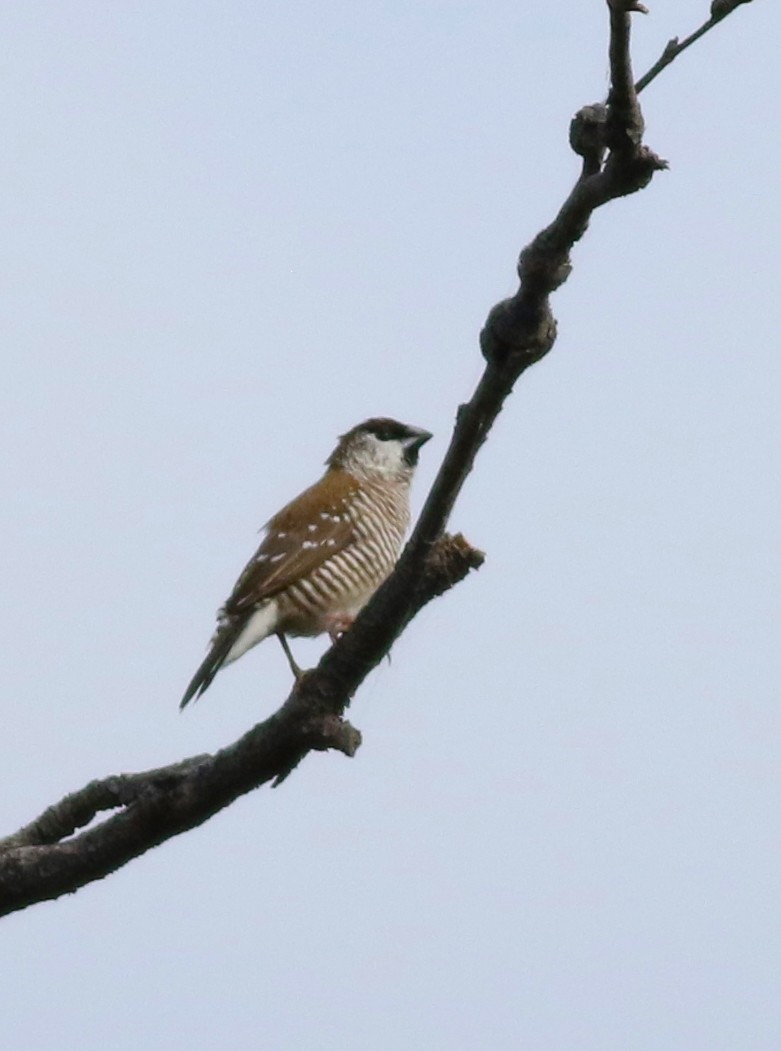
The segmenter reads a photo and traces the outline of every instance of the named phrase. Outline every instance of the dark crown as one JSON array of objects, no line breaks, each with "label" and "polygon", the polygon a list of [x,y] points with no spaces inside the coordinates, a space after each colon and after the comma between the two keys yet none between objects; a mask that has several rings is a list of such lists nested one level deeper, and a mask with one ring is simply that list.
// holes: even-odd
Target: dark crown
[{"label": "dark crown", "polygon": [[337,447],[326,462],[328,466],[336,467],[341,465],[345,454],[363,435],[372,435],[380,441],[397,441],[405,445],[405,460],[410,467],[417,463],[420,447],[431,438],[430,432],[404,424],[392,418],[386,417],[375,417],[358,424],[340,437]]}]

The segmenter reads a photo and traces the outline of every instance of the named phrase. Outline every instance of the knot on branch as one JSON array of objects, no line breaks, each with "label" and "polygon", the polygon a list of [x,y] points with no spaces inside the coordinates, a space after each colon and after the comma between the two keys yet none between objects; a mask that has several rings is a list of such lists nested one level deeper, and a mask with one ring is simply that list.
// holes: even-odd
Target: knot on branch
[{"label": "knot on branch", "polygon": [[751,2],[751,0],[713,0],[710,7],[710,13],[713,21],[720,21],[735,10],[739,6],[744,3]]},{"label": "knot on branch", "polygon": [[583,158],[585,176],[600,171],[606,148],[605,135],[607,116],[607,107],[601,103],[583,106],[573,117],[569,129],[569,143],[574,152]]},{"label": "knot on branch", "polygon": [[339,751],[351,758],[355,755],[362,742],[362,736],[359,730],[339,716],[332,713],[325,713],[312,717],[306,724],[304,730],[311,748],[318,751],[335,750]]},{"label": "knot on branch", "polygon": [[485,560],[485,553],[471,545],[462,534],[458,533],[454,535],[444,534],[434,543],[427,554],[421,586],[424,590],[427,600],[441,595],[463,579],[471,571],[480,568]]},{"label": "knot on branch", "polygon": [[[545,299],[562,285],[571,274],[572,266],[566,242],[562,242],[553,231],[553,227],[549,227],[538,234],[531,243],[520,254],[517,269],[518,276],[521,283],[521,294],[526,298]],[[580,229],[573,228],[573,242],[581,237],[585,230],[588,222],[584,222]]]},{"label": "knot on branch", "polygon": [[[482,354],[487,361],[500,367],[511,366],[518,375],[528,367],[540,360],[553,346],[556,336],[556,324],[547,299],[547,291],[541,298],[534,294],[526,278],[526,270],[524,267],[523,289],[514,296],[498,303],[490,311],[480,335],[480,343]],[[571,268],[568,260],[560,262],[560,267],[548,267],[544,260],[534,259],[541,267],[540,285],[555,288],[566,279]]]},{"label": "knot on branch", "polygon": [[668,169],[668,162],[659,157],[656,153],[646,146],[642,146],[630,154],[612,154],[606,167],[606,173],[612,186],[610,197],[626,196],[646,187],[656,172]]},{"label": "knot on branch", "polygon": [[[351,758],[355,755],[362,742],[362,735],[357,729],[335,712],[321,708],[319,700],[310,698],[301,704],[289,700],[284,707],[292,711],[298,706],[299,712],[293,717],[301,719],[296,730],[296,739],[284,756],[280,756],[271,784],[272,788],[280,787],[310,751],[339,751]],[[310,672],[304,677],[311,676],[316,673]]]}]

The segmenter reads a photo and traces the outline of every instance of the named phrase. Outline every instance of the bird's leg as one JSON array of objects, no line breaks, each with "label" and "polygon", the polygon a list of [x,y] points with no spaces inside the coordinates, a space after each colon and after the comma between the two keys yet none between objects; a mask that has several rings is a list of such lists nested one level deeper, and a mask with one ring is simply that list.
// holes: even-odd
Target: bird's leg
[{"label": "bird's leg", "polygon": [[284,633],[280,632],[275,634],[281,645],[289,663],[292,672],[296,681],[300,680],[304,674],[303,670],[299,666],[294,659],[288,643]]}]

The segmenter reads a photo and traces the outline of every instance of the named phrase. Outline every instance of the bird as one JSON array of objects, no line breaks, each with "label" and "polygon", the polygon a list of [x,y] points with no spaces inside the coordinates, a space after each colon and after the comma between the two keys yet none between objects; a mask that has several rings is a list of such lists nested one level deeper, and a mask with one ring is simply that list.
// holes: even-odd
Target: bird
[{"label": "bird", "polygon": [[348,630],[361,608],[390,574],[396,562],[410,520],[409,493],[421,447],[433,436],[430,432],[387,417],[373,417],[357,425],[341,435],[321,478],[280,510],[266,523],[261,544],[241,573],[231,593],[217,614],[217,625],[205,657],[189,683],[179,706],[183,708],[207,689],[218,672],[272,634],[278,637],[296,680],[303,674],[294,660],[286,636],[316,636],[327,631],[332,641]]}]

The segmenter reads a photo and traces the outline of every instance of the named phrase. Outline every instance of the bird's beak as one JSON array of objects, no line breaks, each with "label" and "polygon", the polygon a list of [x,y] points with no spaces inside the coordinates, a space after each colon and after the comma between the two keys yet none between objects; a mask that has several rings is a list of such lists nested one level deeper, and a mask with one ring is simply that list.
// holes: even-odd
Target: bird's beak
[{"label": "bird's beak", "polygon": [[404,456],[407,462],[411,466],[416,466],[420,449],[426,442],[432,438],[432,433],[422,429],[408,427],[408,435],[404,440]]},{"label": "bird's beak", "polygon": [[422,446],[424,444],[433,437],[432,433],[422,429],[409,427],[410,436],[406,441],[407,447],[410,448],[414,447],[419,450]]}]

